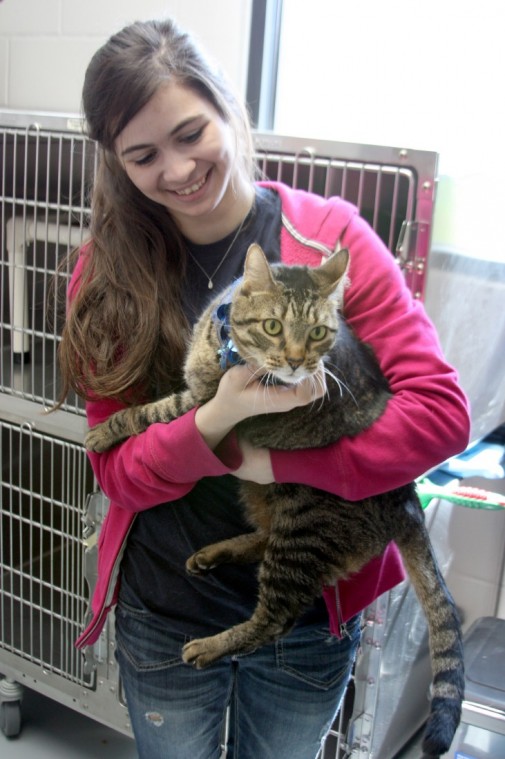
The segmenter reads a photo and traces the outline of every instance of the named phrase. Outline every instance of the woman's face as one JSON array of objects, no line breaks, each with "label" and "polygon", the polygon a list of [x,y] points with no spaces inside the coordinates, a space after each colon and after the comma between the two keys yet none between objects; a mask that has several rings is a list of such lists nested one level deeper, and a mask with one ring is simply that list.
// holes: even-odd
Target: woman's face
[{"label": "woman's face", "polygon": [[184,234],[196,242],[211,242],[209,235],[215,239],[226,235],[241,221],[252,201],[252,186],[237,170],[235,134],[210,103],[190,89],[174,82],[161,86],[150,100],[125,127],[116,140],[115,150],[129,178],[145,196],[167,208]]}]

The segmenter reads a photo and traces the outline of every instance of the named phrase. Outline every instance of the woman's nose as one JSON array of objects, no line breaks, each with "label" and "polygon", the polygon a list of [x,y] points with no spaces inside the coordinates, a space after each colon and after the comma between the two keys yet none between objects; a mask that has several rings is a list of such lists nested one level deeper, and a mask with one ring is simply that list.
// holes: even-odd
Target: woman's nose
[{"label": "woman's nose", "polygon": [[190,179],[195,170],[196,161],[188,157],[170,151],[163,155],[163,161],[161,169],[162,178],[165,184],[175,185],[182,184]]}]

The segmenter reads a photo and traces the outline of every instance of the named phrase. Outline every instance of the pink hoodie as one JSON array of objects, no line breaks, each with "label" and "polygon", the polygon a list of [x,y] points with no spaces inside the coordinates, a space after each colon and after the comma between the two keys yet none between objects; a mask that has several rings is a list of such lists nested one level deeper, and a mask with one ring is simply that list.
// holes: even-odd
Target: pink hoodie
[{"label": "pink hoodie", "polygon": [[[338,198],[327,199],[272,182],[260,183],[279,192],[282,204],[281,259],[284,263],[316,265],[339,244],[351,250],[350,283],[345,296],[344,315],[358,337],[372,346],[394,393],[383,416],[370,428],[355,438],[346,438],[322,449],[270,452],[276,481],[301,483],[332,492],[353,501],[406,484],[466,447],[469,436],[469,418],[466,399],[459,387],[455,371],[444,361],[434,327],[426,316],[422,304],[414,300],[392,255],[352,205]],[[195,409],[169,424],[157,424],[108,452],[88,455],[100,486],[111,502],[99,539],[98,578],[92,600],[93,618],[75,645],[83,647],[97,640],[107,615],[117,598],[119,567],[129,531],[137,512],[185,496],[202,477],[230,474],[241,464],[240,451],[232,434],[219,446],[219,457],[206,446],[194,424]],[[323,589],[332,631],[338,633],[339,625],[403,579],[403,570],[397,547],[391,543],[383,556],[373,560],[357,574],[331,588]],[[95,425],[123,406],[108,399],[88,402],[86,408],[89,426]],[[68,294],[75,292],[85,256],[81,255],[72,278]]]}]

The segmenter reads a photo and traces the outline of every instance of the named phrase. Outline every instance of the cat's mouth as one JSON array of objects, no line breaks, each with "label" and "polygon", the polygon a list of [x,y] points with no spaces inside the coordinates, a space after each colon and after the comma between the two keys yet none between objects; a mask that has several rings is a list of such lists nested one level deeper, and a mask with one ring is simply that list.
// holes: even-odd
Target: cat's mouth
[{"label": "cat's mouth", "polygon": [[256,377],[257,381],[264,386],[284,386],[288,387],[298,383],[299,380],[292,381],[282,378],[277,374],[275,372],[264,367],[258,367],[258,366],[248,362],[249,367]]},{"label": "cat's mouth", "polygon": [[309,378],[311,376],[305,372],[296,374],[295,372],[289,376],[281,376],[275,372],[267,372],[261,376],[260,383],[264,385],[292,387]]},{"label": "cat's mouth", "polygon": [[278,367],[269,369],[265,366],[260,367],[252,362],[247,362],[250,368],[254,373],[258,381],[265,386],[279,386],[292,387],[314,376],[314,375],[305,368],[299,367],[295,369],[284,367]]},{"label": "cat's mouth", "polygon": [[264,369],[264,371],[259,379],[260,383],[266,386],[278,386],[293,387],[303,382],[308,381],[318,384],[325,384],[324,377],[324,364],[321,360],[315,369],[310,369],[306,366],[300,366],[295,369],[286,367],[280,367],[273,370]]},{"label": "cat's mouth", "polygon": [[267,373],[261,376],[260,380],[260,384],[267,386],[283,386],[288,387],[297,383],[288,382],[282,379],[275,375]]}]

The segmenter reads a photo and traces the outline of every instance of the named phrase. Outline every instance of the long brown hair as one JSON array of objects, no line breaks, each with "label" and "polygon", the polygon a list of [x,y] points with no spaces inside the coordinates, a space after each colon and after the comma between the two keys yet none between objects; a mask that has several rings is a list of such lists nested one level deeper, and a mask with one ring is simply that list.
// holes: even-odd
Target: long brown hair
[{"label": "long brown hair", "polygon": [[82,274],[77,292],[70,302],[59,354],[63,387],[60,403],[72,389],[83,397],[112,397],[128,402],[178,388],[189,328],[180,303],[187,255],[179,231],[166,209],[148,199],[133,185],[115,154],[114,145],[118,136],[132,118],[150,99],[161,85],[174,79],[210,102],[236,134],[238,168],[252,181],[254,177],[252,138],[246,110],[221,74],[209,65],[188,34],[179,30],[171,20],[134,23],[113,36],[96,52],[87,68],[83,90],[83,108],[89,136],[99,144],[100,158],[92,195],[90,232],[92,241],[84,258]]}]

